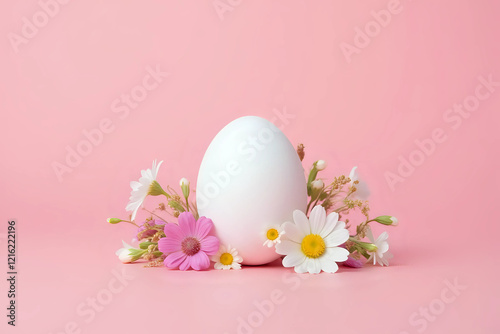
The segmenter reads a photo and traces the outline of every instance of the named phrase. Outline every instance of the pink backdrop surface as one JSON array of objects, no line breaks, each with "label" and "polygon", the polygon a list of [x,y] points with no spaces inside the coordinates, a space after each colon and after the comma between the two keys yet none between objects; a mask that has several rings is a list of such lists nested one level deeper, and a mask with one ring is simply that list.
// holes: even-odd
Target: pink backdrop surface
[{"label": "pink backdrop surface", "polygon": [[[171,1],[68,1],[2,1],[0,12],[1,201],[1,266],[6,275],[6,236],[8,219],[17,218],[18,247],[17,327],[7,326],[7,279],[1,278],[2,332],[23,333],[239,333],[429,333],[499,333],[499,300],[497,247],[499,168],[500,46],[499,41],[500,3],[493,1],[243,1],[231,0],[187,2]],[[277,263],[235,271],[178,272],[160,268],[147,269],[140,264],[121,265],[114,254],[124,240],[132,239],[133,228],[106,224],[106,217],[124,217],[130,182],[155,159],[164,160],[159,179],[162,184],[176,185],[182,176],[195,182],[203,153],[215,134],[227,123],[246,114],[272,119],[287,113],[282,129],[292,143],[305,143],[307,164],[321,158],[328,161],[327,177],[347,172],[356,164],[372,188],[371,213],[397,215],[401,226],[388,229],[394,259],[388,268],[368,266],[360,270],[341,268],[337,274],[297,275]],[[79,149],[87,155],[66,162],[69,150]],[[87,146],[85,133],[95,133],[94,144]],[[67,165],[63,172],[56,173],[54,164]]]}]

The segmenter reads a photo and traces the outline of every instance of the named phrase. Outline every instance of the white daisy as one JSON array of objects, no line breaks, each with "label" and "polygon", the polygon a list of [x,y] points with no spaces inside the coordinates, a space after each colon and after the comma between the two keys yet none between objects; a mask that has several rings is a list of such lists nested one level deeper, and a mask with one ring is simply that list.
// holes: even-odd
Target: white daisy
[{"label": "white daisy", "polygon": [[161,161],[156,165],[156,159],[153,163],[152,168],[153,169],[141,170],[141,176],[138,182],[136,181],[131,181],[130,185],[132,189],[130,199],[129,197],[129,202],[126,207],[126,211],[132,211],[131,221],[135,219],[138,209],[142,206],[145,199],[149,193],[151,184],[155,181],[158,174],[159,167],[160,167],[163,161]]},{"label": "white daisy", "polygon": [[384,232],[375,240],[372,232],[370,227],[368,226],[367,232],[367,236],[371,243],[375,244],[378,250],[374,252],[367,252],[371,255],[367,261],[371,261],[373,258],[373,264],[376,265],[377,263],[383,266],[389,266],[389,260],[394,256],[389,251],[389,245],[388,240],[389,236],[387,232]]},{"label": "white daisy", "polygon": [[[357,170],[358,166],[354,166],[356,167],[353,167],[349,175],[350,181],[351,179],[350,184],[355,186],[356,187],[356,191],[354,195],[361,200],[367,200],[370,194],[370,192],[369,188],[367,184],[364,180],[360,178],[358,173]],[[358,181],[358,183],[354,185],[354,181]]]},{"label": "white daisy", "polygon": [[272,226],[266,230],[264,238],[266,239],[263,244],[263,246],[266,246],[270,248],[274,246],[275,244],[280,243],[281,243],[281,238],[285,233],[282,226]]},{"label": "white daisy", "polygon": [[241,269],[241,264],[240,264],[243,260],[241,256],[239,256],[237,250],[229,245],[226,247],[221,245],[218,252],[213,256],[211,258],[213,262],[215,262],[214,268],[220,270],[220,269],[227,270],[231,269],[231,268],[236,270]]},{"label": "white daisy", "polygon": [[123,263],[128,263],[132,262],[132,256],[130,253],[130,249],[134,248],[133,247],[122,240],[123,248],[118,249],[115,253],[118,256],[119,260]]},{"label": "white daisy", "polygon": [[282,262],[285,267],[294,267],[295,272],[299,273],[303,273],[307,272],[316,274],[322,271],[333,273],[338,270],[338,266],[336,262],[342,262],[348,259],[349,252],[344,248],[338,246],[346,242],[349,237],[349,232],[345,227],[345,223],[338,220],[338,213],[333,212],[326,216],[326,211],[321,205],[313,207],[309,220],[302,211],[296,209],[293,213],[293,217],[294,223],[290,222],[286,222],[283,226],[287,239],[276,245],[276,252],[282,255],[286,255]]}]

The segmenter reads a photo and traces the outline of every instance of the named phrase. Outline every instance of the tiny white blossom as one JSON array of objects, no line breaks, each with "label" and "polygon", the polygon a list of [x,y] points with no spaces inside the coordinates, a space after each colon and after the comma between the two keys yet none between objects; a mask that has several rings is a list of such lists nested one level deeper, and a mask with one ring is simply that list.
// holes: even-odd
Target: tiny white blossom
[{"label": "tiny white blossom", "polygon": [[367,236],[371,243],[375,244],[378,249],[374,252],[367,252],[371,255],[368,260],[369,261],[373,260],[373,265],[379,264],[382,266],[389,266],[389,260],[394,256],[389,251],[389,245],[388,240],[389,236],[387,232],[384,232],[375,240],[372,232],[370,227],[368,227],[367,232]]},{"label": "tiny white blossom", "polygon": [[[354,166],[356,167],[353,167],[349,175],[350,181],[351,179],[350,184],[355,186],[356,187],[356,191],[353,195],[361,200],[367,200],[370,194],[370,192],[369,188],[367,184],[364,180],[360,178],[358,173],[357,170],[358,166]],[[355,181],[358,181],[358,183],[354,184]]]},{"label": "tiny white blossom", "polygon": [[118,257],[121,262],[124,263],[128,263],[132,262],[132,255],[130,255],[130,249],[133,248],[133,247],[129,245],[122,240],[123,248],[118,249],[115,253]]},{"label": "tiny white blossom", "polygon": [[131,181],[130,185],[132,189],[128,205],[127,203],[126,210],[128,211],[132,211],[131,221],[135,219],[138,210],[142,205],[149,192],[151,185],[156,179],[160,167],[163,161],[160,161],[157,165],[155,160],[152,165],[152,169],[142,170],[141,175],[139,181]]}]

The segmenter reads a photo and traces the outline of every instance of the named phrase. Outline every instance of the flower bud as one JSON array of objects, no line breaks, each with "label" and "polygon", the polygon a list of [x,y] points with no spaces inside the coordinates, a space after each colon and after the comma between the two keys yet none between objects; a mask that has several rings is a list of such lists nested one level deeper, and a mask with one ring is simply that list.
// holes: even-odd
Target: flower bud
[{"label": "flower bud", "polygon": [[180,185],[181,187],[185,185],[189,186],[190,184],[189,180],[188,180],[185,178],[181,178],[180,183]]},{"label": "flower bud", "polygon": [[311,184],[311,190],[310,195],[312,200],[316,200],[321,194],[323,190],[324,186],[324,182],[320,179],[316,180],[314,180]]},{"label": "flower bud", "polygon": [[324,185],[324,182],[320,179],[316,180],[311,183],[312,188],[315,189],[323,189]]},{"label": "flower bud", "polygon": [[327,162],[323,160],[319,160],[316,162],[316,166],[318,170],[319,171],[320,171],[324,170],[327,166]]},{"label": "flower bud", "polygon": [[133,257],[130,253],[130,250],[128,249],[122,249],[118,255],[119,260],[123,263],[128,263],[132,262]]},{"label": "flower bud", "polygon": [[186,178],[182,178],[180,181],[180,185],[184,196],[186,199],[189,197],[190,189],[190,182]]},{"label": "flower bud", "polygon": [[372,220],[384,225],[388,225],[397,226],[398,224],[398,220],[397,218],[392,216],[384,215],[385,216],[380,216]]},{"label": "flower bud", "polygon": [[122,220],[118,218],[108,218],[107,221],[108,223],[113,224],[117,224],[123,221],[124,220]]}]

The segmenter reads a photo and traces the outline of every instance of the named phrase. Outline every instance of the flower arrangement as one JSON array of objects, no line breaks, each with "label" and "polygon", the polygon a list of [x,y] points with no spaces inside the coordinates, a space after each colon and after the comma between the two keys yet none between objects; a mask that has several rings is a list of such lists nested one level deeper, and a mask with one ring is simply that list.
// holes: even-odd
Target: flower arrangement
[{"label": "flower arrangement", "polygon": [[[392,255],[389,251],[388,233],[384,232],[375,239],[370,226],[371,222],[389,226],[395,226],[399,223],[395,217],[387,215],[370,218],[368,197],[370,193],[367,185],[358,175],[357,167],[352,168],[349,176],[341,175],[328,182],[318,175],[328,167],[324,160],[318,160],[311,165],[307,177],[307,189],[308,201],[306,211],[297,210],[293,211],[293,221],[279,222],[262,232],[264,241],[262,247],[275,248],[276,253],[284,256],[282,262],[284,267],[293,267],[297,273],[306,273],[317,274],[321,272],[334,273],[338,270],[338,264],[359,269],[367,263],[388,266]],[[127,263],[143,260],[148,267],[165,266],[170,269],[189,270],[207,270],[214,263],[213,268],[222,270],[241,269],[242,257],[238,254],[238,250],[230,245],[223,245],[216,236],[214,224],[209,217],[199,217],[196,202],[190,199],[191,194],[190,183],[185,177],[181,179],[179,185],[179,193],[170,186],[163,188],[157,180],[159,169],[162,163],[154,161],[151,169],[142,170],[140,180],[129,183],[132,189],[126,210],[131,212],[128,219],[110,218],[106,221],[112,224],[127,223],[136,226],[134,240],[139,244],[136,248],[123,242],[123,246],[116,253],[120,261]],[[160,196],[165,198],[154,209],[150,210],[144,207],[147,196]],[[348,217],[352,211],[359,211],[364,218],[357,224],[353,224]],[[150,216],[143,222],[139,224],[135,220],[139,209],[145,210]],[[305,155],[304,145],[300,144],[296,149],[301,163]]]}]

